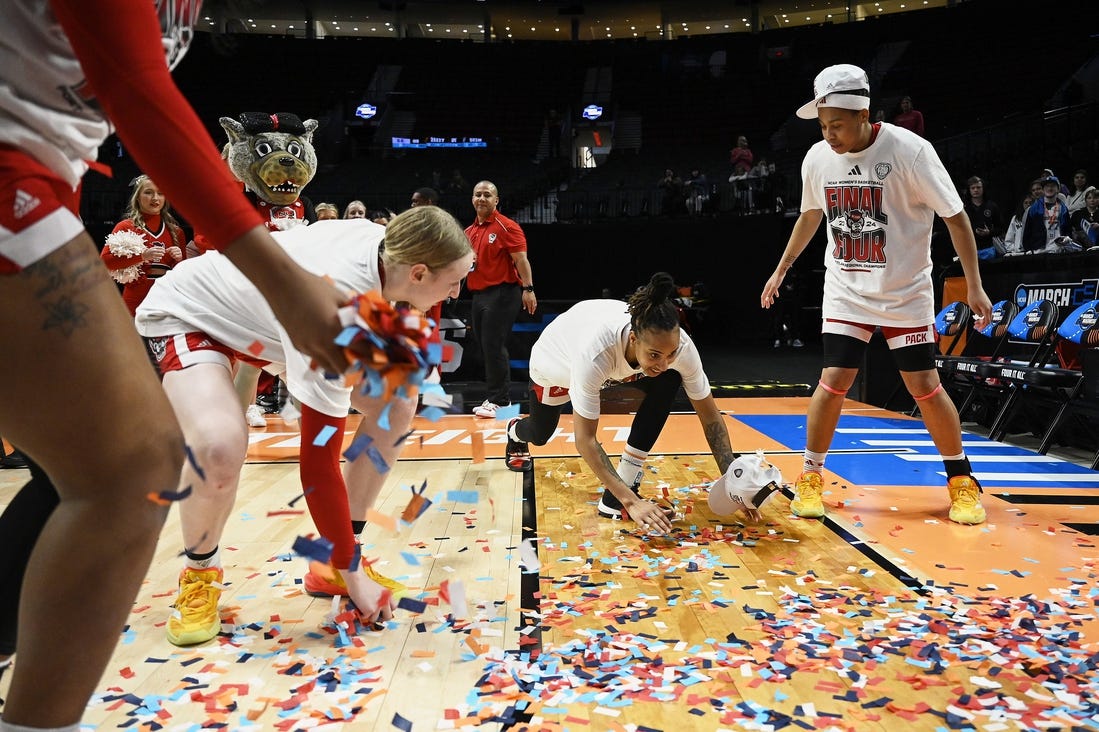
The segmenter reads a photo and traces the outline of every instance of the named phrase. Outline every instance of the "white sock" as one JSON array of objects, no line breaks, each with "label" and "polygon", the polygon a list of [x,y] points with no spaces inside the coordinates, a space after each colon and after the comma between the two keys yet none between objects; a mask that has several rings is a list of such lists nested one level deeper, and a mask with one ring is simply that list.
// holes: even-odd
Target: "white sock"
[{"label": "white sock", "polygon": [[648,456],[648,452],[642,451],[627,444],[620,459],[617,470],[618,474],[626,485],[632,488],[640,483],[644,467],[644,463]]},{"label": "white sock", "polygon": [[803,454],[803,472],[822,472],[827,454],[826,452],[822,453],[813,452],[806,449]]},{"label": "white sock", "polygon": [[186,555],[185,562],[186,567],[194,569],[207,569],[213,567],[221,567],[220,554],[220,545],[209,558],[198,560],[193,559]]},{"label": "white sock", "polygon": [[44,728],[19,725],[8,723],[0,719],[0,732],[79,732],[80,723],[61,727]]}]

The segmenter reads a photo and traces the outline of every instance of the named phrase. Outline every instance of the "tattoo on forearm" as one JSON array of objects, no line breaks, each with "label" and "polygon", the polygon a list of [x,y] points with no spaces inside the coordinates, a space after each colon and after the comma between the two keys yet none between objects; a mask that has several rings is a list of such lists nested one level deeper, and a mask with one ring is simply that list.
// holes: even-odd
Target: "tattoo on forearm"
[{"label": "tattoo on forearm", "polygon": [[609,457],[600,445],[598,450],[600,459],[604,467],[612,474],[617,474],[617,469],[613,465]]},{"label": "tattoo on forearm", "polygon": [[732,450],[727,430],[723,422],[718,421],[704,425],[704,433],[708,444],[721,472],[725,471],[736,457]]},{"label": "tattoo on forearm", "polygon": [[781,260],[781,265],[783,272],[787,271],[792,267],[796,260],[796,256],[792,255],[788,255]]}]

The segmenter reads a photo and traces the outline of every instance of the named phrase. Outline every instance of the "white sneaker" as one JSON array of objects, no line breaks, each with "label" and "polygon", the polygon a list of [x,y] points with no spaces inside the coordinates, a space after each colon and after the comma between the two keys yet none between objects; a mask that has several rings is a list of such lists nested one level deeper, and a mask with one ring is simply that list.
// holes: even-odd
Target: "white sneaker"
[{"label": "white sneaker", "polygon": [[246,421],[250,427],[265,427],[267,424],[263,411],[257,404],[250,404],[245,411]]},{"label": "white sneaker", "polygon": [[797,348],[802,348],[804,345],[803,341],[799,339],[795,338],[792,342],[792,347]]},{"label": "white sneaker", "polygon": [[500,406],[488,400],[485,400],[482,404],[474,408],[473,413],[476,417],[490,419],[494,419],[496,416],[496,412]]}]

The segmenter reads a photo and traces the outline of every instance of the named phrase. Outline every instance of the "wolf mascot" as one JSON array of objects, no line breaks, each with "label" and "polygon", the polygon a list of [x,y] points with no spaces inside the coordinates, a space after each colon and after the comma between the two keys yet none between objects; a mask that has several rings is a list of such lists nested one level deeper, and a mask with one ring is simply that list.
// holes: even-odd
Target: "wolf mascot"
[{"label": "wolf mascot", "polygon": [[[300,194],[314,176],[317,168],[317,160],[312,137],[319,124],[313,119],[301,120],[297,115],[286,113],[242,113],[238,119],[223,117],[218,121],[229,136],[223,154],[234,176],[243,184],[245,193],[257,208],[270,231],[281,231],[317,220],[312,204]],[[265,426],[260,405],[264,411],[277,412],[285,398],[277,378],[265,372],[261,374],[256,366],[241,364],[235,380],[238,392],[247,408],[246,416],[251,426]],[[201,249],[207,248],[197,235],[195,244]]]},{"label": "wolf mascot", "polygon": [[235,177],[243,183],[246,192],[264,217],[269,230],[284,230],[300,223],[308,223],[316,220],[311,203],[301,197],[301,192],[314,176],[317,168],[317,160],[312,137],[319,124],[313,119],[302,120],[294,114],[243,113],[238,120],[223,116],[219,121],[229,138],[225,153],[230,168]]}]

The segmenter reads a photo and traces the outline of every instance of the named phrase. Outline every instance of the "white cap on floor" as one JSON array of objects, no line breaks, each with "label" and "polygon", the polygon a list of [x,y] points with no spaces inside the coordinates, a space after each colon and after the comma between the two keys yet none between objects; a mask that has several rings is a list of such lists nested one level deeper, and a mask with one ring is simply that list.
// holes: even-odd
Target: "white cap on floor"
[{"label": "white cap on floor", "polygon": [[765,460],[761,450],[754,454],[738,456],[730,465],[726,472],[711,485],[708,500],[709,507],[715,514],[723,516],[730,515],[743,508],[758,509],[779,491],[782,480],[781,472]]},{"label": "white cap on floor", "polygon": [[868,78],[864,70],[857,66],[846,64],[840,64],[826,68],[818,74],[814,82],[814,99],[801,106],[796,113],[801,119],[817,119],[819,107],[833,107],[852,110],[870,109],[870,90]]}]

